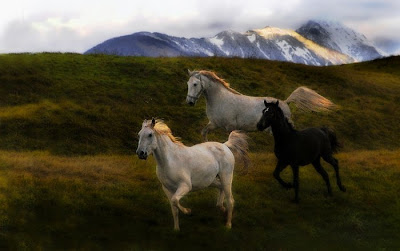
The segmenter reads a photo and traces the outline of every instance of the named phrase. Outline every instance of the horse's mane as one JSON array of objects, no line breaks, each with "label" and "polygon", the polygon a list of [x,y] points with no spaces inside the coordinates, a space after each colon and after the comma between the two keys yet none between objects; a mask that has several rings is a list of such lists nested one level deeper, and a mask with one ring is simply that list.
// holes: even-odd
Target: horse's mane
[{"label": "horse's mane", "polygon": [[[171,140],[173,142],[178,145],[183,146],[184,146],[179,137],[175,137],[172,133],[171,129],[169,128],[167,124],[165,124],[162,120],[158,119],[156,119],[156,122],[154,127],[153,128],[154,131],[159,134],[168,136]],[[153,121],[150,120],[146,121],[146,126],[150,126],[152,122]]]},{"label": "horse's mane", "polygon": [[234,94],[243,95],[229,86],[231,85],[228,83],[223,79],[216,75],[216,73],[211,71],[203,70],[199,70],[201,71],[197,71],[193,72],[196,73],[204,75],[208,77],[216,82],[220,83],[223,86],[228,90]]},{"label": "horse's mane", "polygon": [[295,131],[295,127],[294,129],[292,122],[290,122],[290,121],[284,114],[282,110],[279,106],[280,105],[276,106],[277,108],[277,110],[279,114],[280,119],[279,117],[280,123],[282,123],[284,127],[285,125],[286,124],[290,131]]},{"label": "horse's mane", "polygon": [[287,124],[290,130],[291,131],[295,131],[295,128],[294,128],[292,123],[291,123],[287,117],[285,117],[286,124]]}]

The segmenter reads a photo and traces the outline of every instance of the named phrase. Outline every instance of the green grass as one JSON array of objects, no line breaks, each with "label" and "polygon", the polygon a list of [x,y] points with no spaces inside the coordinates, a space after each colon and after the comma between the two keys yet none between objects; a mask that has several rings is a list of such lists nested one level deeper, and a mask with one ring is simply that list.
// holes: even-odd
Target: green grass
[{"label": "green grass", "polygon": [[[207,123],[204,97],[194,108],[185,104],[187,75],[187,69],[207,69],[215,71],[229,82],[231,86],[244,94],[258,96],[270,96],[285,99],[299,86],[305,85],[334,101],[341,108],[335,113],[306,113],[297,111],[293,105],[293,119],[298,128],[327,125],[335,129],[340,140],[344,142],[345,150],[372,149],[396,149],[400,147],[399,140],[400,125],[398,121],[400,114],[400,57],[396,57],[358,64],[327,67],[315,67],[288,63],[251,59],[203,58],[149,58],[67,54],[48,54],[12,54],[0,55],[0,130],[3,134],[0,138],[0,149],[22,151],[40,150],[62,155],[71,155],[109,153],[126,154],[133,152],[137,144],[136,134],[139,130],[143,119],[154,117],[164,118],[176,136],[180,136],[187,145],[201,142],[200,131]],[[271,150],[271,136],[255,133],[252,136],[251,151],[262,151]],[[211,135],[211,139],[222,141],[227,139],[227,133],[220,131]]]},{"label": "green grass", "polygon": [[[43,152],[20,153],[16,152],[0,152],[0,175],[1,179],[0,200],[1,205],[0,224],[0,248],[39,250],[70,249],[140,250],[193,249],[263,250],[267,249],[342,250],[395,250],[400,248],[399,232],[400,228],[400,190],[398,183],[400,176],[400,151],[381,150],[377,151],[360,151],[338,154],[343,182],[348,190],[344,194],[336,187],[333,169],[325,164],[333,186],[334,197],[327,197],[325,183],[311,166],[303,167],[300,172],[300,204],[291,203],[295,192],[283,189],[271,175],[276,161],[271,153],[251,154],[253,165],[248,175],[239,175],[240,170],[236,171],[233,189],[236,202],[232,230],[224,229],[224,218],[215,206],[217,191],[212,189],[191,193],[182,200],[182,204],[192,209],[192,216],[181,215],[181,233],[173,232],[173,222],[168,202],[156,177],[154,158],[142,162],[133,156],[116,155],[110,156],[62,157]],[[282,178],[291,180],[291,171],[285,170]]]}]

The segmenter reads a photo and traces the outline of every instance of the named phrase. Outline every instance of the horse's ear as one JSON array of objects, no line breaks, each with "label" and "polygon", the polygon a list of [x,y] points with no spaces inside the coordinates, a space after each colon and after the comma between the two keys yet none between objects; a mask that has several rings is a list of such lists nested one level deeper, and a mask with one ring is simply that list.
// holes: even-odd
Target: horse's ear
[{"label": "horse's ear", "polygon": [[190,77],[193,73],[194,72],[188,69],[187,70]]},{"label": "horse's ear", "polygon": [[152,128],[154,128],[156,122],[154,118],[152,118],[151,127]]},{"label": "horse's ear", "polygon": [[264,100],[264,104],[267,108],[267,104],[268,104],[266,100]]},{"label": "horse's ear", "polygon": [[278,99],[275,103],[275,105],[277,105],[278,107],[279,103],[279,101]]}]

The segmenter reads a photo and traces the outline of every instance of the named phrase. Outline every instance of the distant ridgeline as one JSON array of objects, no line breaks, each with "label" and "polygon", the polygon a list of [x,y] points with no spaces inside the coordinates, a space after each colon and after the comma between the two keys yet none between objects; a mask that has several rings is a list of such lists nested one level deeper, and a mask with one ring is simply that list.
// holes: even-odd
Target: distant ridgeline
[{"label": "distant ridgeline", "polygon": [[370,41],[363,35],[337,22],[317,21],[309,21],[295,31],[271,27],[266,27],[262,29],[256,29],[241,33],[233,31],[223,31],[211,38],[191,38],[175,37],[160,33],[140,32],[110,39],[88,50],[84,54],[104,54],[126,56],[165,57],[176,57],[180,56],[195,57],[208,57],[212,56],[223,57],[256,58],[290,62],[321,66],[344,64],[362,61],[366,61],[382,57],[383,53],[376,49]]}]

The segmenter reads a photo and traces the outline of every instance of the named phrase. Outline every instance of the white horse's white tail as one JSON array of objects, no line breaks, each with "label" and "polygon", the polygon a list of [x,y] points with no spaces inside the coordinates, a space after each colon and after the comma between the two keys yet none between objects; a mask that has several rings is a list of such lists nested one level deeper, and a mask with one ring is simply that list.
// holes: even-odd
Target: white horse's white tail
[{"label": "white horse's white tail", "polygon": [[306,87],[302,86],[293,91],[290,95],[285,101],[287,103],[294,102],[299,109],[306,111],[315,111],[313,112],[329,111],[334,110],[337,106],[328,99],[322,96],[316,92]]},{"label": "white horse's white tail", "polygon": [[249,147],[248,146],[248,141],[247,143],[248,136],[245,134],[237,130],[231,132],[229,136],[228,141],[224,143],[232,152],[236,158],[240,159],[243,163],[246,172],[247,172],[250,162],[250,160],[248,154]]}]

